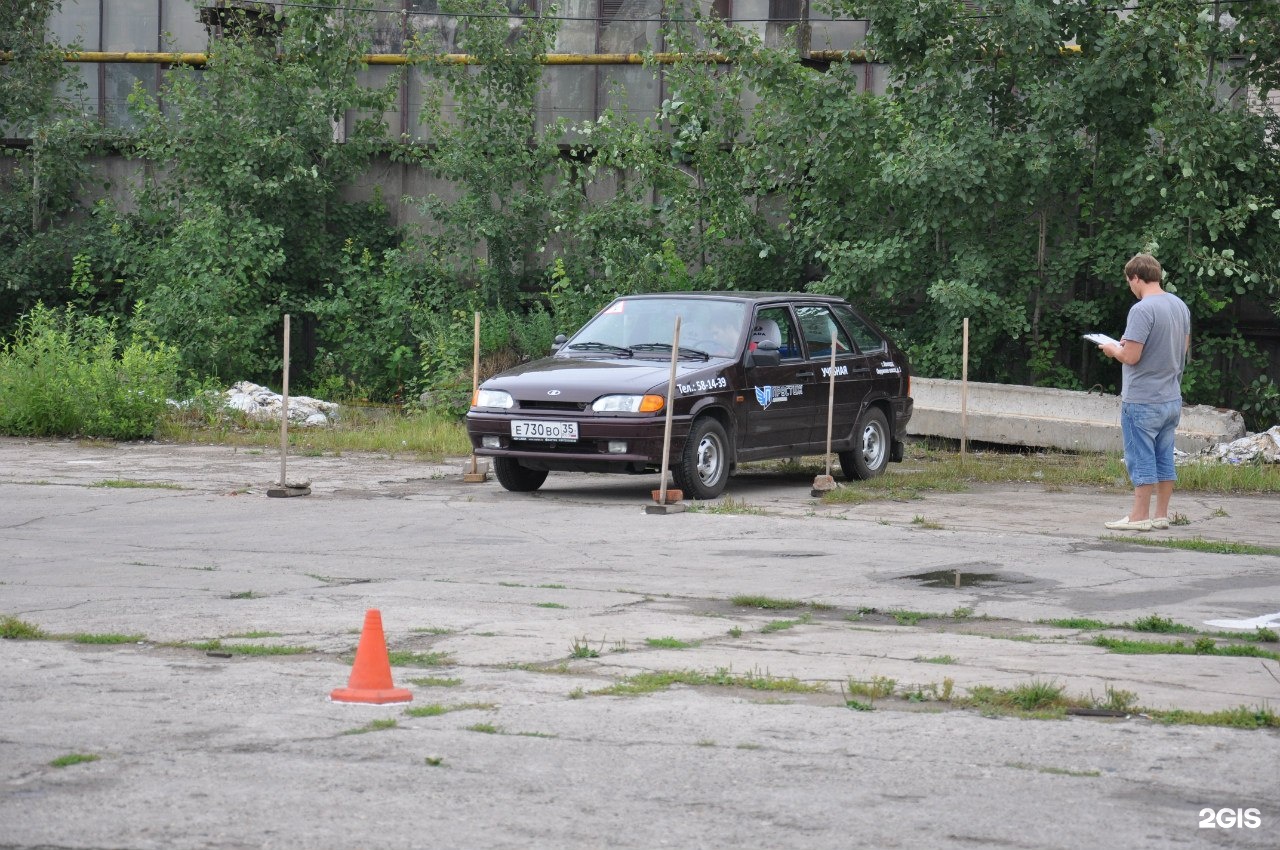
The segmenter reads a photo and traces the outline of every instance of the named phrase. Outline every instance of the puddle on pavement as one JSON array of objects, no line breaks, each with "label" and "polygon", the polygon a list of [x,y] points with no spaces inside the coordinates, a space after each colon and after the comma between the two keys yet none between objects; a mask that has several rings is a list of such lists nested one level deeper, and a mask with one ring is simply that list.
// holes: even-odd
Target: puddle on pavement
[{"label": "puddle on pavement", "polygon": [[968,572],[961,570],[949,569],[928,572],[901,577],[906,580],[918,581],[925,587],[953,588],[980,587],[1028,583],[1029,579],[1019,578],[1006,574],[987,572]]}]

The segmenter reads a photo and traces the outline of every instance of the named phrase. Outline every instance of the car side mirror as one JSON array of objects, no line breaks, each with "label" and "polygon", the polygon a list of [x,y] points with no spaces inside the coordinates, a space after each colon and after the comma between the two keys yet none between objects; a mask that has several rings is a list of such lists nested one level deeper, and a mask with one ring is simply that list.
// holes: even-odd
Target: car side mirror
[{"label": "car side mirror", "polygon": [[567,340],[567,336],[562,333],[555,336],[551,349],[552,353],[556,352],[564,345]]},{"label": "car side mirror", "polygon": [[766,340],[757,344],[756,348],[747,353],[745,366],[749,368],[772,366],[778,366],[782,360],[777,344],[770,340]]}]

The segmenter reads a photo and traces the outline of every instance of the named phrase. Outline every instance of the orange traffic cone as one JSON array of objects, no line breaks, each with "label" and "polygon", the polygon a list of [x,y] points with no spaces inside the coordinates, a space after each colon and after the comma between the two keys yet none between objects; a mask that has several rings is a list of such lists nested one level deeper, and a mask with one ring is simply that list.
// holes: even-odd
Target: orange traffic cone
[{"label": "orange traffic cone", "polygon": [[369,609],[366,613],[364,625],[358,646],[348,687],[332,690],[331,700],[341,702],[380,704],[412,701],[411,691],[394,688],[380,613],[378,609]]}]

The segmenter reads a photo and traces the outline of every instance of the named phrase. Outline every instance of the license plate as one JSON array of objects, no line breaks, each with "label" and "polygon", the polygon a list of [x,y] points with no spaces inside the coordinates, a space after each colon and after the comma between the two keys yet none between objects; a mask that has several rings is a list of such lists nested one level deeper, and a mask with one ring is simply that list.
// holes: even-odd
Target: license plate
[{"label": "license plate", "polygon": [[516,420],[511,423],[511,434],[513,439],[573,442],[578,440],[578,423],[570,421],[544,421]]}]

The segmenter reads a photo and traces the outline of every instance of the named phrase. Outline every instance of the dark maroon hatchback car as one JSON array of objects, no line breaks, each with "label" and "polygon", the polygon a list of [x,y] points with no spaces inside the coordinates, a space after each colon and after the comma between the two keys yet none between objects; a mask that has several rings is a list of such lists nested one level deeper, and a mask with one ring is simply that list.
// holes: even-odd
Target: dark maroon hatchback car
[{"label": "dark maroon hatchback car", "polygon": [[836,347],[832,445],[846,478],[871,478],[903,456],[903,438],[913,408],[906,355],[843,299],[809,294],[702,292],[635,295],[616,299],[569,339],[559,337],[552,355],[499,374],[481,384],[466,419],[475,455],[492,458],[497,479],[509,491],[534,491],[542,485],[550,471],[653,473],[661,468],[675,318],[681,317],[669,464],[676,486],[693,499],[710,499],[722,494],[731,470],[739,462],[825,453],[832,337]]}]

